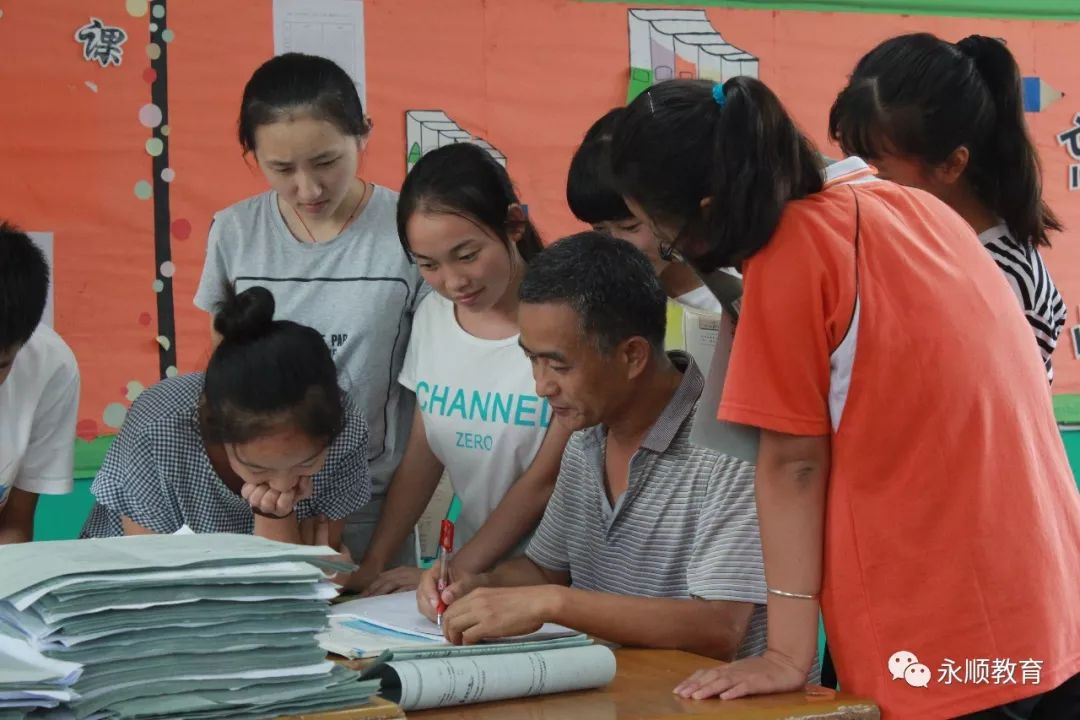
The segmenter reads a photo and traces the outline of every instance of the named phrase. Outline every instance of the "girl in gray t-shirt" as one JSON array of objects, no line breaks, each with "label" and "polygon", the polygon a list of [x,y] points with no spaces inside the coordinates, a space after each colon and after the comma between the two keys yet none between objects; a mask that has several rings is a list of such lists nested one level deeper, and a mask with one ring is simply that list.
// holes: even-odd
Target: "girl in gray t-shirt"
[{"label": "girl in gray t-shirt", "polygon": [[[344,386],[365,417],[369,428],[369,458],[373,492],[372,503],[351,518],[344,539],[354,556],[362,557],[380,511],[387,484],[402,456],[412,414],[413,395],[397,383],[411,329],[412,315],[422,294],[422,280],[399,244],[395,224],[397,193],[357,177],[358,163],[371,127],[349,75],[330,60],[291,52],[271,59],[257,69],[245,87],[239,119],[239,141],[245,153],[252,153],[271,189],[218,212],[211,226],[206,261],[194,304],[212,313],[230,282],[240,291],[257,284],[272,290],[277,304],[277,315],[317,329],[330,347]],[[414,561],[408,539],[398,561]]]}]

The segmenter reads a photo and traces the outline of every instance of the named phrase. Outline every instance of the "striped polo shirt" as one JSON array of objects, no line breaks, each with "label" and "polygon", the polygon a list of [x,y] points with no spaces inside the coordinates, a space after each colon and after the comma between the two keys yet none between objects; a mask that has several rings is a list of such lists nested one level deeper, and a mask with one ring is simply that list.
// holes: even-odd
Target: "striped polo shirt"
[{"label": "striped polo shirt", "polygon": [[979,234],[979,238],[1005,276],[1011,288],[1021,303],[1025,316],[1034,334],[1049,381],[1053,381],[1052,355],[1066,321],[1066,309],[1061,295],[1054,283],[1036,247],[1031,244],[1017,241],[1006,225],[1003,223]]},{"label": "striped polo shirt", "polygon": [[673,351],[668,355],[683,375],[683,380],[631,459],[627,491],[611,506],[606,495],[603,468],[607,429],[600,425],[574,433],[567,444],[553,496],[527,551],[528,557],[544,568],[569,573],[573,588],[626,595],[735,601],[756,604],[737,658],[758,654],[766,649],[766,590],[754,493],[754,466],[689,443],[694,409],[703,388],[703,376],[688,354]]}]

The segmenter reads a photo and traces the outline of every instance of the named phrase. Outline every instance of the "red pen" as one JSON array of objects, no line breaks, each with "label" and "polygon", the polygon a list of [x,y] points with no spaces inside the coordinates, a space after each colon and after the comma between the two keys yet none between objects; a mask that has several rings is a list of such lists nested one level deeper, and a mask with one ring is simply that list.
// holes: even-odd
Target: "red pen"
[{"label": "red pen", "polygon": [[441,627],[442,616],[447,608],[442,596],[443,591],[448,587],[450,556],[453,550],[454,538],[454,524],[449,520],[443,519],[441,525],[440,539],[439,543],[441,555],[440,577],[437,583],[438,596],[436,609],[437,617],[437,624]]}]

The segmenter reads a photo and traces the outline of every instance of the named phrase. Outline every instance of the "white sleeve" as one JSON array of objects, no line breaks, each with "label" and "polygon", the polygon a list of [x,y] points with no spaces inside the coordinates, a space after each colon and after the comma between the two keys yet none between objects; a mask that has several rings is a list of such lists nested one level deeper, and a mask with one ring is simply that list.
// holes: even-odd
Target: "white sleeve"
[{"label": "white sleeve", "polygon": [[675,302],[682,306],[696,311],[709,313],[720,314],[723,312],[722,305],[707,287],[701,286],[675,298],[673,298]]},{"label": "white sleeve", "polygon": [[427,320],[436,309],[433,304],[434,299],[422,303],[418,308],[413,318],[412,328],[406,352],[398,378],[399,384],[415,393],[418,380],[420,360],[424,357],[426,341],[434,323]]},{"label": "white sleeve", "polygon": [[199,308],[213,315],[217,309],[217,305],[224,299],[226,286],[231,279],[224,253],[222,237],[224,221],[216,216],[211,223],[208,236],[207,251],[200,282],[194,297],[194,304]]},{"label": "white sleeve", "polygon": [[415,393],[417,378],[417,367],[418,355],[420,354],[418,338],[415,330],[411,335],[398,379],[399,384],[411,391]]},{"label": "white sleeve", "polygon": [[73,484],[74,447],[80,387],[80,378],[78,368],[72,357],[72,362],[61,364],[45,386],[35,412],[28,447],[14,484],[15,488],[39,494],[63,494],[71,492]]}]

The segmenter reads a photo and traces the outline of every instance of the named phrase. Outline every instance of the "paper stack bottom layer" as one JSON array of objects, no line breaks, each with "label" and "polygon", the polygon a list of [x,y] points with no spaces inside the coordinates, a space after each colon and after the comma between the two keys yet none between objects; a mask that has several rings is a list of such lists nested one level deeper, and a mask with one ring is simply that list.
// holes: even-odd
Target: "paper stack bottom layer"
[{"label": "paper stack bottom layer", "polygon": [[24,717],[75,720],[106,718],[176,718],[245,720],[306,713],[365,704],[379,687],[377,681],[361,681],[357,673],[327,661],[314,636],[327,626],[328,601],[338,593],[326,574],[347,568],[329,549],[286,544],[244,535],[152,535],[109,539],[35,543],[0,547],[0,686],[0,720]]}]

